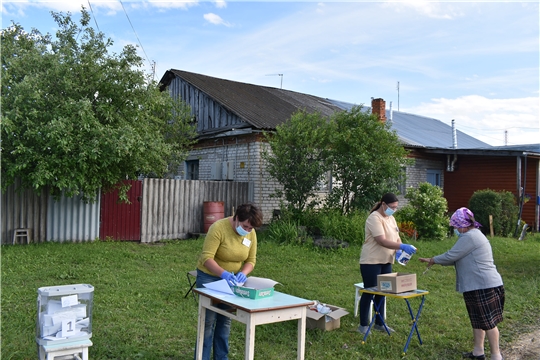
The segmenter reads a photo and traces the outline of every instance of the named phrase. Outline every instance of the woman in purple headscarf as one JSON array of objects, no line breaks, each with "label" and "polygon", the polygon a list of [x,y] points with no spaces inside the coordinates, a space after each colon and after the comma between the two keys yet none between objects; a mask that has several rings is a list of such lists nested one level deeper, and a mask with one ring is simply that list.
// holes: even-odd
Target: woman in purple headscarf
[{"label": "woman in purple headscarf", "polygon": [[502,356],[499,349],[499,331],[496,325],[503,320],[503,312],[505,297],[503,282],[501,277],[497,270],[493,260],[492,249],[489,241],[478,228],[482,225],[475,221],[474,215],[469,209],[462,207],[453,214],[450,221],[450,226],[454,227],[454,232],[458,235],[458,239],[454,246],[446,253],[430,258],[420,258],[419,261],[428,263],[428,268],[437,263],[444,266],[454,265],[456,270],[456,290],[463,294],[464,299],[473,330],[474,342],[474,348],[472,352],[463,353],[463,357],[470,359],[485,359],[484,348],[484,339],[487,334],[492,360],[501,360]]}]

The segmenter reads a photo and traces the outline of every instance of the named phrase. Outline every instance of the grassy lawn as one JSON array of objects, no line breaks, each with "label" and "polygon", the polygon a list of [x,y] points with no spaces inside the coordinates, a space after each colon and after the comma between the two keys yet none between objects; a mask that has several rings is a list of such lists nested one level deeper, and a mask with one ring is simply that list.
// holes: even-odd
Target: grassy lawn
[{"label": "grassy lawn", "polygon": [[[80,244],[53,244],[1,246],[1,359],[35,359],[37,355],[35,338],[37,289],[46,286],[86,283],[94,286],[93,333],[89,354],[92,359],[192,359],[195,345],[198,303],[190,296],[183,298],[188,288],[186,272],[194,268],[203,239],[165,242],[159,245],[147,245],[125,242],[99,242]],[[387,323],[397,331],[391,337],[381,333],[372,333],[363,345],[360,334],[354,332],[360,321],[353,316],[354,284],[361,281],[358,262],[360,246],[353,246],[338,250],[325,250],[308,245],[285,246],[266,241],[261,233],[258,254],[258,262],[252,275],[270,278],[280,282],[276,287],[277,291],[346,308],[351,314],[341,318],[341,327],[335,331],[307,330],[305,359],[401,359],[403,347],[410,329],[410,321],[405,302],[397,299],[387,299]],[[419,324],[423,346],[413,337],[405,359],[461,359],[461,352],[472,350],[472,332],[461,295],[455,291],[455,276],[453,267],[435,266],[423,276],[424,265],[417,258],[440,254],[452,246],[455,238],[438,242],[415,242],[418,252],[407,266],[394,265],[394,271],[417,273],[418,288],[429,290]],[[539,275],[540,237],[537,233],[523,241],[504,238],[492,238],[495,261],[505,283],[506,293],[505,321],[500,324],[502,349],[518,335],[540,321],[540,279]],[[255,346],[255,359],[296,359],[296,321],[257,326]],[[230,359],[243,359],[244,327],[233,321],[230,342],[231,346]],[[412,299],[411,303],[416,309],[419,299]]]}]

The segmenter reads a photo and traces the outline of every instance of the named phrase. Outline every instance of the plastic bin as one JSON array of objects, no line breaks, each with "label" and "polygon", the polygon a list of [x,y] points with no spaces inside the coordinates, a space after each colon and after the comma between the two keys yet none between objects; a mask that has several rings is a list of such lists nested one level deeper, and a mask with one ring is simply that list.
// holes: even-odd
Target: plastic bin
[{"label": "plastic bin", "polygon": [[87,339],[90,339],[92,335],[92,319],[93,297],[94,286],[86,284],[77,284],[73,285],[67,285],[38,288],[37,305],[36,340],[39,345],[45,345],[60,344]]}]

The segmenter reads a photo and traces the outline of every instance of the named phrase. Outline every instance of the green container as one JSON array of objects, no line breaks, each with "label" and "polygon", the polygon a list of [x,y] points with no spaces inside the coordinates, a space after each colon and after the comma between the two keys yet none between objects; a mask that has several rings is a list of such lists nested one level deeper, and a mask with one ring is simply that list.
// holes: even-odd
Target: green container
[{"label": "green container", "polygon": [[258,299],[267,298],[273,296],[274,292],[274,288],[272,287],[268,288],[258,289],[251,288],[239,286],[232,286],[232,290],[234,294],[240,297],[252,299]]}]

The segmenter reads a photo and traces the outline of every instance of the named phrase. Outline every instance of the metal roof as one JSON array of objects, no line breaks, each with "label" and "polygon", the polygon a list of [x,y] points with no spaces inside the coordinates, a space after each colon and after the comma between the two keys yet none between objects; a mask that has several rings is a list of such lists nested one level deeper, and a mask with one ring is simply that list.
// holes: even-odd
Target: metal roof
[{"label": "metal roof", "polygon": [[[167,71],[160,81],[160,88],[164,90],[176,75],[213,99],[252,126],[258,129],[267,130],[275,129],[278,125],[288,120],[295,111],[303,109],[310,113],[317,112],[324,116],[331,117],[336,111],[349,110],[356,104],[314,96],[282,89],[233,81],[175,69]],[[452,127],[437,119],[396,111],[386,110],[386,118],[391,124],[391,129],[395,130],[400,140],[405,146],[447,150],[455,150],[453,146]],[[529,151],[535,154],[540,153],[540,144],[494,147],[456,129],[457,139],[457,149],[475,149],[517,151]],[[371,107],[362,106],[364,110],[371,113]]]},{"label": "metal roof", "polygon": [[[453,148],[452,127],[439,120],[431,118],[407,113],[403,112],[386,110],[386,121],[391,124],[391,129],[395,131],[402,143],[414,147]],[[481,141],[458,130],[456,130],[458,148],[490,148],[490,145]],[[348,110],[352,108],[353,104],[332,100],[330,100],[342,108]],[[371,107],[362,107],[365,111],[371,113]]]}]

